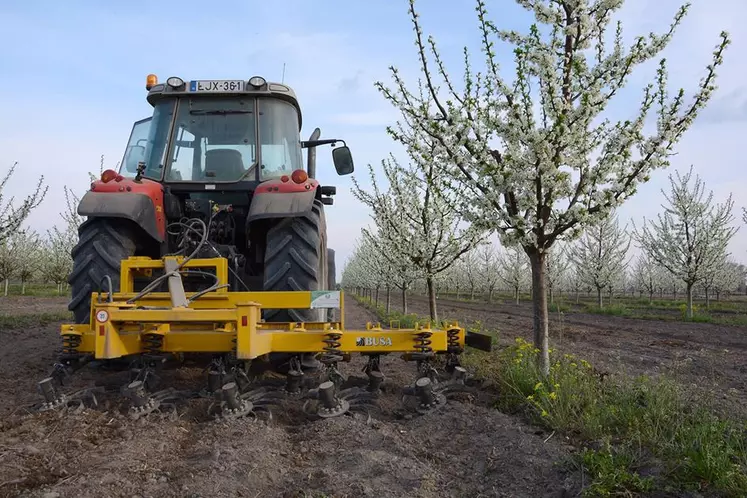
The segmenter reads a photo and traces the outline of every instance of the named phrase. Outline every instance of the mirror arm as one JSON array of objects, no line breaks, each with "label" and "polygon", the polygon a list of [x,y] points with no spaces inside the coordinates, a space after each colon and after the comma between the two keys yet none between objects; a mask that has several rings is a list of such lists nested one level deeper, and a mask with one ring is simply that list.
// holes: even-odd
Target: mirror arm
[{"label": "mirror arm", "polygon": [[301,141],[301,148],[311,148],[323,145],[331,144],[334,145],[338,142],[342,142],[343,146],[346,146],[346,142],[341,139],[320,139],[322,140],[317,140]]}]

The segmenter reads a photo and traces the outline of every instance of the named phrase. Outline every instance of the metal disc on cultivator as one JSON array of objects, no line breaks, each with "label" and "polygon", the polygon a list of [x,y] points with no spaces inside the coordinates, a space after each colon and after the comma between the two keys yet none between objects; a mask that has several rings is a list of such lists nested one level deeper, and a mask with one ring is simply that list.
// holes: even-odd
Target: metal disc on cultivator
[{"label": "metal disc on cultivator", "polygon": [[473,392],[475,390],[465,384],[466,376],[467,372],[462,366],[455,366],[451,375],[445,380],[434,379],[433,376],[424,376],[419,378],[415,381],[414,385],[406,387],[403,391],[403,404],[407,407],[421,414],[425,414],[441,408],[446,405],[448,400],[454,398],[460,394]]},{"label": "metal disc on cultivator", "polygon": [[270,409],[273,406],[279,406],[286,397],[284,391],[270,389],[266,387],[257,388],[242,393],[236,382],[227,382],[219,391],[219,400],[217,405],[211,405],[207,412],[216,420],[233,420],[248,417],[257,417],[259,411],[263,413],[268,420],[272,420],[272,413]]},{"label": "metal disc on cultivator", "polygon": [[325,381],[316,389],[309,391],[308,398],[303,406],[303,412],[312,419],[330,418],[346,414],[360,413],[370,417],[370,410],[376,407],[376,395],[364,389],[353,387],[341,390],[331,381]]},{"label": "metal disc on cultivator", "polygon": [[184,391],[178,391],[173,388],[169,388],[154,392],[148,392],[145,381],[136,380],[128,384],[123,390],[123,394],[130,400],[130,407],[128,413],[129,417],[134,420],[144,417],[154,412],[163,414],[166,409],[170,409],[172,413],[176,414],[176,406],[177,402],[193,396],[189,393]]},{"label": "metal disc on cultivator", "polygon": [[39,381],[38,386],[44,399],[41,405],[36,405],[37,411],[64,410],[68,410],[72,408],[76,411],[82,410],[87,405],[98,406],[98,398],[96,394],[103,394],[105,389],[101,387],[86,388],[67,394],[58,391],[55,385],[55,380],[52,376]]}]

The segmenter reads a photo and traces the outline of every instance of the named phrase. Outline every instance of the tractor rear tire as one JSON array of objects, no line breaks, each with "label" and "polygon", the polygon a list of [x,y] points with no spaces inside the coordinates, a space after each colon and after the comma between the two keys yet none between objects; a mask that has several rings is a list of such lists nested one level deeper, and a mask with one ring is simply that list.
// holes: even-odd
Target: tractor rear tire
[{"label": "tractor rear tire", "polygon": [[[326,226],[322,203],[316,199],[309,214],[284,219],[268,230],[265,254],[264,275],[264,291],[314,291],[327,289],[326,244]],[[274,322],[315,322],[326,321],[326,312],[322,309],[267,309],[264,313],[264,320]]]},{"label": "tractor rear tire", "polygon": [[79,241],[72,250],[73,268],[67,282],[71,285],[72,298],[67,308],[73,312],[76,324],[90,323],[91,294],[99,290],[108,291],[103,280],[107,274],[111,279],[113,293],[119,291],[121,261],[136,254],[136,232],[130,221],[102,218],[89,218],[78,227]]}]

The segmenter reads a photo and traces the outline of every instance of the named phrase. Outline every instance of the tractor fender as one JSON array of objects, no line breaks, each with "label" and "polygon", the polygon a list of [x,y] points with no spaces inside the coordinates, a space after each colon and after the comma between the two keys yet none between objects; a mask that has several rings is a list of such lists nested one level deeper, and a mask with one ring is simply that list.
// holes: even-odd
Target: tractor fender
[{"label": "tractor fender", "polygon": [[253,196],[246,223],[262,219],[301,216],[309,213],[312,209],[319,185],[318,181],[310,179],[300,185],[290,181],[283,181],[278,179],[264,182],[257,187]]},{"label": "tractor fender", "polygon": [[165,223],[162,203],[157,205],[152,197],[146,193],[124,192],[102,192],[88,191],[81,200],[77,211],[79,215],[91,218],[104,218],[111,217],[128,219],[134,222],[144,230],[147,234],[160,243],[165,240]]}]

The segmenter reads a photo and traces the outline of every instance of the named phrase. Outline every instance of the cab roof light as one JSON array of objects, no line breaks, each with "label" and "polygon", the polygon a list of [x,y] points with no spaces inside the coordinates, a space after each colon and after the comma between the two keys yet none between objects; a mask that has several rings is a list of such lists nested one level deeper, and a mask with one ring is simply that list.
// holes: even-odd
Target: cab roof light
[{"label": "cab roof light", "polygon": [[111,181],[116,179],[119,176],[117,172],[113,170],[109,169],[102,171],[101,178],[102,183],[107,183]]},{"label": "cab roof light", "polygon": [[185,82],[181,78],[172,76],[167,79],[166,83],[172,88],[176,89],[184,85]]},{"label": "cab roof light", "polygon": [[259,76],[255,76],[249,79],[249,84],[256,88],[257,88],[261,87],[266,84],[266,80],[263,77]]},{"label": "cab roof light", "polygon": [[148,74],[146,78],[146,89],[149,90],[158,83],[158,79],[156,75],[154,74]]},{"label": "cab roof light", "polygon": [[307,179],[308,181],[308,176],[307,172],[301,169],[296,170],[291,173],[291,178],[295,183],[299,184],[304,183]]}]

